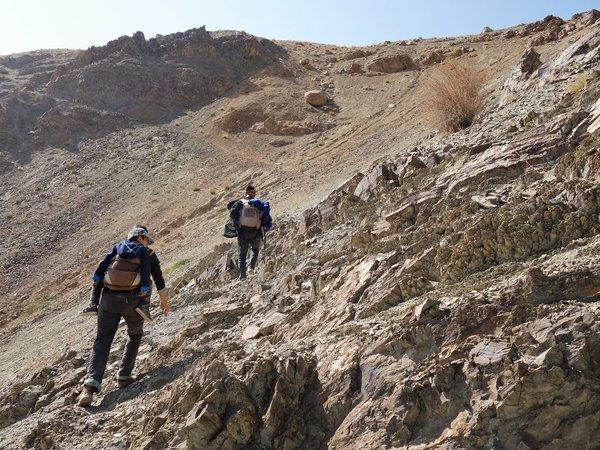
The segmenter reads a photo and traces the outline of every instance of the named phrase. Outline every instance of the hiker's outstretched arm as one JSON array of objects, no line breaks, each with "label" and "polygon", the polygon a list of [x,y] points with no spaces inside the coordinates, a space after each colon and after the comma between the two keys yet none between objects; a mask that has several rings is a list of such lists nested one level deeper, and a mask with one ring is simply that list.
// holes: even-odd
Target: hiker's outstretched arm
[{"label": "hiker's outstretched arm", "polygon": [[113,257],[117,255],[117,246],[115,245],[105,256],[101,261],[98,266],[92,278],[94,282],[98,282],[102,280],[106,271],[108,268]]},{"label": "hiker's outstretched arm", "polygon": [[157,291],[160,291],[164,289],[166,284],[164,279],[159,260],[155,252],[151,252],[150,257],[151,275],[153,280],[156,286]]},{"label": "hiker's outstretched arm", "polygon": [[143,294],[148,292],[150,288],[150,279],[151,269],[150,256],[147,251],[144,251],[141,257],[141,268],[140,293]]},{"label": "hiker's outstretched arm", "polygon": [[160,307],[164,315],[166,315],[169,313],[170,309],[168,301],[168,294],[166,288],[166,284],[163,276],[158,257],[154,251],[150,249],[149,256],[150,260],[151,276],[155,283],[160,300]]}]

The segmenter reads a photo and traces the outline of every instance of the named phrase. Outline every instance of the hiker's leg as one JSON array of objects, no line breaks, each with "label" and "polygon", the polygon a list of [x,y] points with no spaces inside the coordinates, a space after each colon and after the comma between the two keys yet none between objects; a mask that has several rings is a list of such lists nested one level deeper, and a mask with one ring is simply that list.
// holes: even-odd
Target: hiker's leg
[{"label": "hiker's leg", "polygon": [[138,306],[140,299],[135,297],[131,297],[127,301],[122,312],[122,314],[126,322],[128,330],[128,341],[127,341],[121,363],[120,369],[118,373],[118,379],[126,379],[130,378],[133,370],[140,345],[143,334],[143,325],[144,321],[142,317],[135,311],[135,307]]},{"label": "hiker's leg", "polygon": [[252,253],[250,264],[250,268],[253,269],[256,267],[261,243],[261,239],[262,238],[258,237],[254,239],[253,239],[251,243]]},{"label": "hiker's leg", "polygon": [[97,333],[90,358],[90,363],[87,376],[84,385],[92,387],[99,390],[104,374],[108,360],[111,346],[120,321],[121,315],[107,308],[106,304],[111,302],[110,295],[104,294],[101,300],[98,314],[97,325]]},{"label": "hiker's leg", "polygon": [[248,240],[241,236],[238,236],[238,255],[239,275],[242,279],[246,277],[247,265],[246,260],[248,251],[250,244]]},{"label": "hiker's leg", "polygon": [[96,283],[92,286],[90,298],[90,304],[93,305],[98,305],[100,301],[101,294],[103,286],[103,282],[101,281],[97,283]]}]

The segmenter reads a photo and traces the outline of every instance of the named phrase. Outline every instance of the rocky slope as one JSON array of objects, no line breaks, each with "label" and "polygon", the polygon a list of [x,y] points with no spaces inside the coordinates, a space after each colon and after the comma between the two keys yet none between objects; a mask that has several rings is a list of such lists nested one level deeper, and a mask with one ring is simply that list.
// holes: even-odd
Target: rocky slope
[{"label": "rocky slope", "polygon": [[[357,50],[298,43],[269,43],[241,35],[226,38],[260,47],[255,75],[232,67],[232,80],[246,79],[212,104],[159,125],[189,103],[169,95],[152,97],[152,115],[137,115],[146,103],[119,102],[109,91],[102,103],[68,78],[102,77],[94,59],[114,55],[115,42],[82,56],[51,51],[52,58],[75,58],[62,87],[44,87],[72,102],[146,124],[78,143],[77,149],[37,147],[16,137],[25,149],[36,149],[28,165],[18,159],[23,152],[7,152],[2,205],[33,201],[36,186],[44,184],[60,211],[31,203],[25,217],[40,225],[14,223],[24,216],[6,219],[10,246],[3,254],[3,310],[2,365],[11,369],[0,397],[0,446],[4,448],[515,448],[597,448],[600,443],[599,263],[600,235],[600,22],[594,10],[565,22],[552,16],[534,24],[462,38],[384,44]],[[170,263],[174,313],[149,327],[138,365],[141,381],[119,391],[109,373],[101,397],[88,411],[74,406],[95,327],[76,316],[85,277],[94,260],[82,263],[83,252],[91,256],[141,215],[146,220],[164,220],[156,229],[160,253]],[[494,67],[486,109],[469,129],[450,135],[436,134],[420,121],[420,106],[427,93],[421,80],[448,58],[459,58]],[[230,243],[214,237],[224,214],[223,203],[252,178],[277,206],[277,226],[268,237],[262,267],[247,284],[234,281],[235,254]],[[139,37],[118,40],[120,58],[184,54],[176,35],[142,43]],[[331,100],[321,108],[303,106],[302,93],[318,84]],[[114,177],[72,190],[72,182],[112,171]],[[116,366],[125,338],[120,334],[110,363]],[[42,244],[50,249],[33,254],[22,251]],[[144,211],[124,202],[123,189]],[[47,298],[40,312],[33,308],[38,298]],[[192,186],[205,194],[200,201],[190,191]],[[244,169],[231,176],[232,164]],[[45,276],[54,284],[39,286]],[[197,108],[207,100],[195,97]]]}]

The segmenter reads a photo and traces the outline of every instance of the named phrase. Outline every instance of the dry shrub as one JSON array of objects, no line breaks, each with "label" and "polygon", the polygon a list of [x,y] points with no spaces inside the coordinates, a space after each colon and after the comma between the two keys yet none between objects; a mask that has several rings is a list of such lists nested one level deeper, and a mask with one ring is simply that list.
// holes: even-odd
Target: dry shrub
[{"label": "dry shrub", "polygon": [[426,83],[426,89],[429,97],[425,102],[426,114],[429,120],[444,131],[455,132],[470,126],[483,105],[489,93],[484,88],[489,77],[488,73],[474,65],[456,61],[449,61],[439,66]]}]

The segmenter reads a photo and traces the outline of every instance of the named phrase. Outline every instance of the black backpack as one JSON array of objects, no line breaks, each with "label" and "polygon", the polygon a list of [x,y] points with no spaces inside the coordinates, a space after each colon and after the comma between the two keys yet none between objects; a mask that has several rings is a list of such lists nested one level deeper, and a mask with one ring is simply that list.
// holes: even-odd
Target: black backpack
[{"label": "black backpack", "polygon": [[237,237],[238,234],[232,219],[229,219],[225,225],[224,228],[223,236],[227,238],[233,238]]}]

